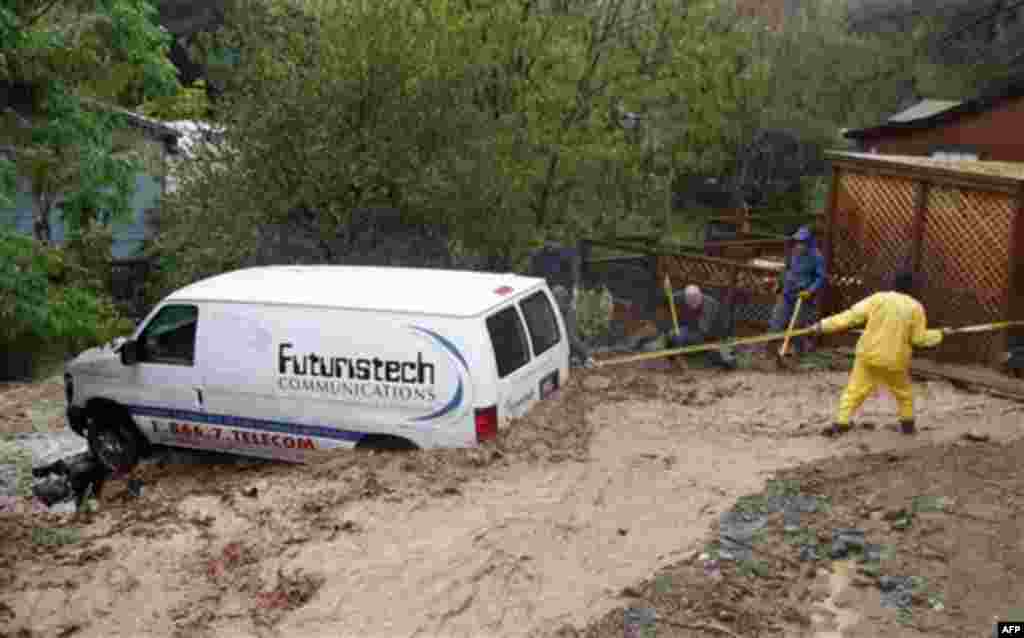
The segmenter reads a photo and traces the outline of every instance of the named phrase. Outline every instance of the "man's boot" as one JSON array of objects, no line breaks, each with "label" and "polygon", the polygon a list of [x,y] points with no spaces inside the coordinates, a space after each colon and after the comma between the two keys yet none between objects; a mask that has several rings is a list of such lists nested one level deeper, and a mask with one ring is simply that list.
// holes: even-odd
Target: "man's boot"
[{"label": "man's boot", "polygon": [[900,429],[903,434],[908,435],[912,435],[916,434],[916,428],[914,419],[904,419],[900,421]]}]

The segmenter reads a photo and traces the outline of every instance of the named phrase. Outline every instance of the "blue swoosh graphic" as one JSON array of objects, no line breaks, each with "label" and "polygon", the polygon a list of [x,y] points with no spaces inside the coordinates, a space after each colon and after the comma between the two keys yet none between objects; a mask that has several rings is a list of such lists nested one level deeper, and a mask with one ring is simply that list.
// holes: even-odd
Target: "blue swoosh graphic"
[{"label": "blue swoosh graphic", "polygon": [[[435,412],[424,416],[412,418],[412,421],[419,422],[436,419],[457,409],[462,402],[463,398],[463,380],[462,375],[460,372],[457,389],[451,400],[444,406]],[[461,362],[468,374],[468,365],[466,361],[454,344],[444,337],[430,330],[416,326],[409,326],[411,329],[427,335],[433,338]]]},{"label": "blue swoosh graphic", "polygon": [[468,364],[454,344],[444,337],[430,330],[412,325],[411,328],[418,331],[426,334],[432,337],[438,341],[462,363],[468,373]]},{"label": "blue swoosh graphic", "polygon": [[462,401],[463,397],[463,382],[461,376],[460,376],[456,392],[451,400],[443,407],[434,413],[419,417],[416,417],[410,420],[417,421],[422,421],[431,420],[442,416],[456,409]]}]

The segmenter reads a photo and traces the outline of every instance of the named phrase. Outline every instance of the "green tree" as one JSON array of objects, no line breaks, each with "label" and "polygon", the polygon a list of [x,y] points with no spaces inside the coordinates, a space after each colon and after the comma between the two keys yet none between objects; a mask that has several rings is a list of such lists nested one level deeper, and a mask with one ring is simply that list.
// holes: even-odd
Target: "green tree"
[{"label": "green tree", "polygon": [[[2,124],[13,144],[14,162],[20,174],[32,180],[34,205],[33,234],[38,241],[50,242],[49,216],[54,207],[59,206],[72,235],[96,222],[106,222],[124,216],[128,208],[138,162],[132,157],[115,151],[114,131],[124,125],[116,113],[109,112],[98,101],[132,106],[151,96],[174,94],[178,88],[175,71],[167,58],[169,36],[154,23],[155,9],[144,0],[3,0],[0,4],[0,82],[12,87],[21,87],[30,98],[26,114],[8,108]],[[0,196],[10,201],[14,183],[9,179],[0,184]]]}]

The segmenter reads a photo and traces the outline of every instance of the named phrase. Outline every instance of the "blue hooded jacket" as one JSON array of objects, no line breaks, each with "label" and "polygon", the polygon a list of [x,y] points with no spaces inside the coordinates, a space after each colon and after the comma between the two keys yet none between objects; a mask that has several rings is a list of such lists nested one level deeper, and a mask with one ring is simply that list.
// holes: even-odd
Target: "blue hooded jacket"
[{"label": "blue hooded jacket", "polygon": [[791,255],[788,261],[784,275],[783,296],[787,302],[795,302],[800,291],[807,290],[813,293],[817,292],[824,286],[826,277],[825,259],[817,248],[813,235],[807,227],[801,227],[791,238],[795,241],[804,243],[808,248],[803,255],[795,256]]}]

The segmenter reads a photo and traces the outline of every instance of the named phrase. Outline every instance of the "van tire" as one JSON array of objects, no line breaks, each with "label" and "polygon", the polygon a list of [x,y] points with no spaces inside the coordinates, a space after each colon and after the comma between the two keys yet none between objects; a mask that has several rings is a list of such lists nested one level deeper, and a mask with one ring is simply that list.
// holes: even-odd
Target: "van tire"
[{"label": "van tire", "polygon": [[109,470],[115,473],[125,473],[133,469],[138,465],[144,445],[142,438],[128,415],[118,408],[104,406],[103,408],[90,410],[90,417],[87,422],[87,435],[90,452]]},{"label": "van tire", "polygon": [[390,435],[368,435],[360,440],[355,447],[356,450],[365,451],[370,450],[379,451],[402,452],[414,451],[420,448],[407,438]]}]

